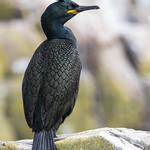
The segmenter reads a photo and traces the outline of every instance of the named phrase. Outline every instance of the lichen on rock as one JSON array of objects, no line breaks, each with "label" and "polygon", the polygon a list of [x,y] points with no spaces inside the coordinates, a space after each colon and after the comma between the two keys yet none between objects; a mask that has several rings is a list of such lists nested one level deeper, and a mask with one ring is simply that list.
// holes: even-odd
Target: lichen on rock
[{"label": "lichen on rock", "polygon": [[63,141],[57,142],[57,146],[58,150],[72,150],[70,149],[75,150],[113,150],[112,144],[111,144],[106,140],[103,138],[99,136],[93,136],[89,137],[77,138],[67,139]]},{"label": "lichen on rock", "polygon": [[[56,141],[56,145],[58,150],[149,150],[150,148],[150,132],[142,131],[137,131],[132,129],[120,128],[103,128],[101,129],[97,129],[73,134],[61,135],[57,137],[63,140],[60,140]],[[0,142],[0,150],[31,150],[32,146],[32,140],[21,140],[23,141],[9,142]]]}]

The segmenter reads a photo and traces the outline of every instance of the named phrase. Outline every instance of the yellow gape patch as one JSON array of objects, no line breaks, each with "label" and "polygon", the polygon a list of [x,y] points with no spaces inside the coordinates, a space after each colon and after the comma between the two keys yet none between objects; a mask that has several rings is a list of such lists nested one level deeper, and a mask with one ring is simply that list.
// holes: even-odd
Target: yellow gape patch
[{"label": "yellow gape patch", "polygon": [[67,14],[78,14],[77,10],[69,10],[68,9]]}]

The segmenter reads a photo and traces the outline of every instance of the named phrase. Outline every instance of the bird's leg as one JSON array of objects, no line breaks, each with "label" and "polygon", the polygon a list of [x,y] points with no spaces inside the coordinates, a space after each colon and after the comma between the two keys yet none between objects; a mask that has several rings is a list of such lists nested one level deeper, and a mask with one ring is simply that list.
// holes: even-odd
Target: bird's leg
[{"label": "bird's leg", "polygon": [[55,142],[60,141],[65,139],[67,137],[58,137],[58,136],[54,138],[54,140]]},{"label": "bird's leg", "polygon": [[53,130],[53,135],[55,143],[56,141],[60,141],[63,140],[67,137],[60,137],[59,135],[59,138],[56,134],[56,131],[54,127]]},{"label": "bird's leg", "polygon": [[56,138],[57,138],[56,132],[55,128],[52,128],[53,132],[53,137]]}]

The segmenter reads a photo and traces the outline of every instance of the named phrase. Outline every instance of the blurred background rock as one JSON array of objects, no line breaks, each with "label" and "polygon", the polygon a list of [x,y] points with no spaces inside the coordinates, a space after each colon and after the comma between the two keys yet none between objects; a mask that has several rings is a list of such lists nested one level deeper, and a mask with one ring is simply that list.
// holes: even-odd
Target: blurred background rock
[{"label": "blurred background rock", "polygon": [[[78,3],[85,4],[98,4],[101,8],[101,10],[97,11],[86,12],[76,17],[66,24],[74,31],[79,43],[78,46],[82,60],[83,68],[81,78],[80,89],[78,99],[74,110],[72,114],[60,128],[59,133],[75,132],[93,128],[109,126],[110,127],[126,127],[145,130],[150,130],[150,45],[150,0],[105,0],[103,1],[97,0],[77,0]],[[28,138],[32,138],[32,131],[28,128],[24,118],[21,93],[21,84],[24,71],[33,53],[37,47],[45,38],[45,37],[41,31],[40,22],[40,16],[41,14],[49,3],[54,2],[47,0],[42,1],[18,0],[7,0],[3,1],[0,1],[0,131],[0,140],[12,140]]]}]

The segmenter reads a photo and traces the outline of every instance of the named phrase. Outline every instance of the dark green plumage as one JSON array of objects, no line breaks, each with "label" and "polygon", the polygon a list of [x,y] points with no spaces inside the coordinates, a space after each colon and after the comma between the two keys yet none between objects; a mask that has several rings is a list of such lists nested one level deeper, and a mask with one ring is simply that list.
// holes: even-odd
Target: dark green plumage
[{"label": "dark green plumage", "polygon": [[68,40],[64,39],[54,39],[52,40],[47,40],[41,44],[39,48],[37,49],[30,62],[24,76],[23,85],[23,94],[26,119],[30,127],[33,128],[33,131],[40,131],[44,129],[48,130],[52,128],[52,127],[57,129],[66,116],[69,115],[73,108],[77,94],[81,68],[81,65],[78,52],[75,44]]},{"label": "dark green plumage", "polygon": [[32,58],[26,70],[23,81],[22,90],[24,109],[26,120],[29,126],[35,133],[33,145],[33,150],[55,150],[56,148],[54,144],[53,138],[56,132],[60,125],[64,120],[72,111],[74,106],[78,91],[81,68],[81,64],[79,56],[77,49],[75,37],[70,29],[64,26],[65,21],[66,22],[78,13],[84,10],[95,9],[99,8],[97,6],[87,7],[82,7],[75,3],[68,0],[64,1],[62,0],[49,6],[43,14],[41,18],[41,22],[43,30],[47,38],[37,49]]}]

